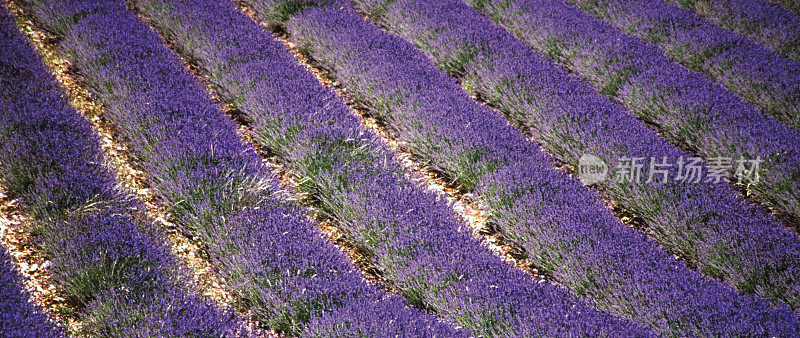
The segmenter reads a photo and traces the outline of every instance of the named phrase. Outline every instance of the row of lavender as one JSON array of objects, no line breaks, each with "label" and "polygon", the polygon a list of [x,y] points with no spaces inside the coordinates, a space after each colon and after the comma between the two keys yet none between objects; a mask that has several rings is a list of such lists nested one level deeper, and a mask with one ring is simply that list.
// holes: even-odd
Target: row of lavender
[{"label": "row of lavender", "polygon": [[[15,269],[10,256],[4,249],[0,249],[0,331],[5,335],[16,337],[61,337],[61,329],[57,327],[42,313],[40,308],[30,301],[30,294],[22,287],[22,277]],[[0,28],[0,37],[4,29]]]},{"label": "row of lavender", "polygon": [[298,182],[307,202],[336,224],[378,270],[411,304],[428,310],[476,335],[641,334],[646,333],[634,325],[597,312],[581,304],[566,292],[546,283],[539,283],[486,250],[457,219],[445,201],[436,199],[436,195],[411,182],[386,146],[365,130],[343,102],[298,64],[283,46],[231,4],[208,0],[139,0],[133,2],[186,58],[195,62],[223,100],[237,109],[250,120],[259,143],[277,155]]},{"label": "row of lavender", "polygon": [[[82,75],[91,92],[106,108],[106,116],[116,127],[149,177],[149,181],[171,213],[171,217],[180,230],[200,241],[213,265],[236,299],[236,308],[270,329],[289,334],[311,334],[334,330],[343,335],[357,335],[366,332],[382,332],[388,335],[455,335],[454,331],[431,316],[406,306],[401,297],[389,296],[366,282],[343,254],[327,241],[299,208],[288,202],[279,192],[279,185],[254,150],[244,145],[231,121],[214,105],[201,84],[182,67],[179,58],[162,45],[160,38],[127,9],[124,1],[94,1],[51,0],[24,2],[24,7],[34,15],[38,22],[57,38],[60,50]],[[104,307],[115,312],[125,310],[121,304]],[[105,228],[103,236],[114,235],[113,228]]]},{"label": "row of lavender", "polygon": [[626,33],[658,46],[672,59],[692,70],[701,72],[745,100],[757,106],[763,111],[800,130],[800,64],[761,46],[748,39],[711,24],[695,13],[663,0],[643,0],[639,1],[617,0],[565,0],[588,13],[617,27]]},{"label": "row of lavender", "polygon": [[[61,329],[57,327],[42,313],[41,308],[30,301],[30,295],[22,286],[23,277],[16,271],[10,255],[6,252],[6,248],[0,248],[0,331],[12,336],[57,337],[61,335]],[[4,9],[0,13],[0,46],[4,51],[8,51],[8,55],[13,55],[20,43],[24,41],[16,30],[12,19]],[[0,70],[4,73],[10,71],[10,67],[2,66],[10,61],[3,53],[0,57]],[[4,115],[8,107],[0,104],[0,116]],[[3,86],[4,79],[0,79],[0,86]]]},{"label": "row of lavender", "polygon": [[800,61],[800,16],[781,6],[766,0],[740,0],[736,1],[716,0],[668,0],[675,4],[690,9],[717,25],[742,35],[747,36],[793,60]]},{"label": "row of lavender", "polygon": [[[492,221],[506,237],[524,249],[539,268],[578,296],[586,298],[602,309],[637,320],[663,332],[722,333],[789,330],[797,319],[786,307],[772,308],[765,301],[736,295],[733,291],[703,278],[669,257],[644,237],[618,222],[602,205],[598,198],[565,174],[554,169],[549,158],[529,142],[500,115],[477,104],[462,92],[453,79],[444,75],[412,46],[363,21],[346,2],[318,2],[308,9],[293,8],[283,1],[250,1],[249,5],[274,27],[282,26],[281,18],[291,18],[284,24],[291,38],[318,62],[330,71],[351,95],[393,133],[403,146],[468,192],[474,192],[488,205]],[[779,321],[771,323],[762,322],[760,313]]]},{"label": "row of lavender", "polygon": [[[800,222],[800,144],[800,133],[767,116],[705,78],[670,61],[658,48],[631,37],[559,0],[527,0],[495,1],[466,1],[474,7],[482,11],[538,52],[547,56],[568,69],[578,74],[601,92],[620,101],[637,117],[658,126],[666,138],[712,162],[719,159],[759,158],[764,161],[759,182],[738,182],[757,198],[793,222]],[[727,170],[733,174],[738,167],[736,162],[730,161]]]},{"label": "row of lavender", "polygon": [[[152,224],[140,221],[141,215],[134,211],[142,206],[126,191],[118,188],[113,173],[105,167],[98,138],[88,124],[66,101],[60,88],[32,47],[15,28],[10,16],[4,9],[0,17],[0,34],[3,52],[0,56],[0,156],[0,177],[10,196],[20,199],[20,209],[33,219],[26,226],[52,263],[49,272],[69,306],[59,310],[83,323],[79,333],[104,336],[193,335],[221,335],[235,328],[236,322],[229,313],[216,309],[214,305],[187,291],[188,280],[179,264],[169,251],[163,235]],[[43,321],[22,329],[44,334],[58,333],[39,315]],[[14,313],[15,309],[2,314]]]},{"label": "row of lavender", "polygon": [[[622,158],[653,158],[670,162],[691,156],[666,143],[618,104],[614,103],[574,76],[533,52],[524,44],[458,0],[431,3],[398,0],[387,6],[385,1],[359,1],[362,8],[373,18],[427,52],[443,69],[462,78],[466,87],[499,108],[513,124],[530,133],[556,158],[575,168],[579,167],[582,154],[595,154],[612,166],[619,165]],[[728,283],[744,294],[754,293],[795,307],[800,305],[800,260],[797,256],[800,239],[762,209],[745,203],[724,183],[684,181],[677,180],[680,168],[674,165],[669,168],[642,168],[642,181],[608,179],[597,184],[615,203],[639,217],[649,234],[669,251],[675,253],[708,276]],[[602,30],[587,28],[574,22],[563,4],[559,8],[556,0],[535,2],[542,5],[526,10],[552,20],[526,21],[527,32],[541,28],[545,32],[557,32],[551,21],[564,21],[564,35],[585,37],[579,45],[591,45],[593,40],[622,41],[629,50],[635,45],[616,38],[596,39]],[[508,13],[521,13],[512,1],[497,1],[497,8],[508,8]],[[759,140],[778,131],[770,130],[750,136]],[[784,152],[798,145],[798,141],[784,140]],[[789,138],[793,134],[791,129],[783,127],[781,137]],[[562,55],[579,55],[582,51],[568,50]],[[537,32],[533,35],[547,39],[551,34]],[[797,182],[791,174],[780,182]],[[653,182],[644,181],[651,175],[655,176]],[[484,3],[484,8],[489,12],[490,3]],[[577,30],[585,35],[570,34]],[[666,170],[664,177],[657,170]],[[697,166],[707,172],[709,167]],[[614,170],[611,177],[622,171]]]}]

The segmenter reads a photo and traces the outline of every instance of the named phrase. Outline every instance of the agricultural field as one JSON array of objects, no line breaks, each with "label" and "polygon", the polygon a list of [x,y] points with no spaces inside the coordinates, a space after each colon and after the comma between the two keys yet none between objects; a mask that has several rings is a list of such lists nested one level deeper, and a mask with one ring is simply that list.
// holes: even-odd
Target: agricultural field
[{"label": "agricultural field", "polygon": [[0,337],[289,336],[466,337],[575,336],[800,336],[800,7],[792,0],[105,0],[0,0]]}]

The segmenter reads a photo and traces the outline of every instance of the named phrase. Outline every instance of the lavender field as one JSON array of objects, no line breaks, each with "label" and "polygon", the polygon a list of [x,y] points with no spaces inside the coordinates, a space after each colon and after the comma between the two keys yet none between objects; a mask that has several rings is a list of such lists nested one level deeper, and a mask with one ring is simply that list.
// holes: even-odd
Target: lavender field
[{"label": "lavender field", "polygon": [[792,0],[432,0],[0,0],[0,337],[368,336],[375,337],[668,336],[800,336],[800,7]]}]

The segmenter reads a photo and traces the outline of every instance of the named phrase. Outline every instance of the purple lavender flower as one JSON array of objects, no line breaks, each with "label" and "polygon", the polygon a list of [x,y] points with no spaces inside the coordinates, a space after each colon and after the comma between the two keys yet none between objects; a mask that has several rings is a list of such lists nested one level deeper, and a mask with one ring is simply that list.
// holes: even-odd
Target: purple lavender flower
[{"label": "purple lavender flower", "polygon": [[0,330],[5,336],[18,337],[59,337],[63,335],[62,329],[51,322],[42,312],[40,308],[29,300],[30,294],[22,287],[22,276],[15,270],[10,256],[3,247],[0,251]]},{"label": "purple lavender flower", "polygon": [[721,0],[668,0],[671,2],[694,11],[716,25],[748,37],[783,55],[796,61],[800,61],[800,18],[789,10],[767,0],[741,0],[737,1]]},{"label": "purple lavender flower", "polygon": [[[159,1],[143,0],[134,3],[185,57],[196,62],[224,101],[230,104],[251,122],[259,142],[281,158],[300,183],[300,188],[319,212],[333,220],[383,277],[411,304],[435,313],[443,319],[477,334],[493,335],[646,333],[631,324],[597,312],[582,305],[564,291],[546,284],[540,284],[488,252],[456,218],[449,206],[405,177],[403,170],[383,144],[364,130],[340,99],[324,87],[266,32],[230,4],[198,0]],[[386,308],[359,308],[348,306],[345,314],[322,317],[305,333],[317,335],[370,332],[368,322],[356,323],[351,317],[367,317],[366,312],[375,311],[369,320],[386,321]],[[394,335],[393,331],[380,330],[377,334]]]},{"label": "purple lavender flower", "polygon": [[[245,145],[236,132],[235,126],[211,100],[199,82],[184,69],[176,55],[163,46],[160,38],[127,9],[125,1],[50,1],[25,2],[25,6],[44,27],[58,38],[60,49],[85,79],[90,90],[106,108],[105,115],[117,128],[148,175],[151,186],[157,190],[181,231],[199,240],[205,248],[210,260],[237,300],[234,306],[268,328],[287,334],[301,334],[317,322],[329,329],[333,322],[317,318],[337,318],[359,329],[377,331],[386,324],[371,318],[348,317],[352,307],[379,308],[383,318],[406,324],[394,330],[399,335],[447,333],[454,336],[464,334],[420,310],[396,305],[404,302],[397,296],[388,295],[365,281],[343,253],[326,240],[301,209],[289,202],[279,191],[279,184],[252,148]],[[118,303],[129,296],[125,293],[108,292],[97,313],[118,314]],[[165,331],[167,335],[197,335],[177,327]],[[136,302],[136,313],[150,313],[149,303]],[[122,270],[118,278],[139,279],[146,278]],[[75,238],[88,243],[93,238],[112,235],[105,233]],[[231,62],[245,62],[248,55],[235,55]],[[145,323],[160,326],[159,318],[150,318]],[[129,335],[129,330],[119,330],[113,335]],[[192,313],[176,306],[175,313]],[[146,326],[139,335],[153,334]],[[125,324],[124,319],[110,322]],[[110,251],[108,255],[122,254]]]},{"label": "purple lavender flower", "polygon": [[[419,46],[443,68],[463,79],[463,86],[486,99],[495,106],[515,125],[534,136],[551,155],[574,168],[579,167],[582,154],[594,154],[614,168],[621,158],[685,159],[693,156],[668,144],[617,104],[604,97],[584,82],[531,51],[528,47],[462,3],[455,1],[428,3],[401,0],[384,7],[380,1],[362,3],[365,11],[391,29]],[[800,239],[760,208],[749,205],[724,184],[683,182],[674,180],[679,175],[677,164],[667,169],[669,181],[645,183],[652,171],[645,165],[639,185],[608,179],[596,185],[614,201],[637,216],[649,234],[670,252],[676,254],[708,276],[726,282],[745,294],[755,293],[796,307],[800,298],[796,250]],[[627,82],[615,82],[609,74],[637,67],[640,60],[654,60],[654,47],[637,49],[637,40],[622,36],[612,28],[558,1],[530,1],[486,3],[482,9],[523,36],[537,49],[574,69],[594,76],[599,89],[628,88]],[[792,129],[767,121],[756,123],[746,111],[733,109],[737,103],[714,99],[713,92],[706,92],[691,102],[715,105],[714,115],[726,126],[742,125],[736,134],[730,129],[698,128],[709,137],[693,139],[694,144],[706,147],[699,153],[710,158],[739,153],[758,155],[746,149],[768,149],[760,155],[771,159],[770,170],[753,189],[770,189],[785,202],[795,200],[796,191],[782,187],[798,185],[792,174],[800,168],[796,153],[800,138]],[[745,141],[739,150],[723,148],[714,142],[730,143],[731,135],[738,135]],[[663,67],[651,67],[645,84],[660,83]],[[677,79],[684,72],[668,77],[670,83],[692,84],[692,91],[701,87],[702,82]],[[639,57],[610,57],[598,61],[598,49],[615,56],[630,50]],[[497,198],[498,207],[506,208],[501,199],[509,190]],[[675,127],[675,133],[685,133],[692,129]],[[687,121],[678,115],[669,121]],[[706,172],[711,168],[700,164],[700,169]],[[750,116],[749,124],[738,123]],[[511,21],[517,15],[523,19]]]},{"label": "purple lavender flower", "polygon": [[[169,335],[175,332],[184,332],[190,335],[223,335],[234,329],[236,322],[231,313],[217,308],[208,301],[190,293],[182,268],[169,251],[163,235],[153,224],[142,222],[138,212],[143,206],[127,192],[117,187],[113,173],[105,166],[98,137],[81,115],[69,106],[59,86],[34,50],[16,28],[10,15],[4,9],[0,14],[0,40],[3,52],[0,56],[0,156],[0,178],[10,195],[20,199],[20,209],[33,219],[26,227],[35,235],[38,244],[52,262],[50,274],[79,320],[84,323],[80,333],[92,335],[113,336],[123,333],[135,336],[152,335]],[[8,328],[0,327],[3,334],[23,333],[28,329],[43,335],[53,335],[57,333],[43,316],[25,317],[23,307]],[[34,318],[41,323],[30,323]],[[20,325],[31,325],[24,329]]]},{"label": "purple lavender flower", "polygon": [[757,106],[764,112],[799,130],[800,127],[800,63],[773,52],[747,39],[706,22],[697,14],[663,0],[628,1],[624,0],[566,0],[584,11],[619,28],[625,33],[658,46],[672,59],[690,69],[704,74],[748,102]]},{"label": "purple lavender flower", "polygon": [[794,12],[795,14],[800,15],[800,1],[796,0],[770,0],[771,2],[779,4],[788,9]]},{"label": "purple lavender flower", "polygon": [[[455,80],[444,75],[422,54],[412,46],[368,24],[345,3],[332,6],[320,5],[303,8],[290,16],[284,27],[293,41],[315,60],[332,73],[347,92],[392,132],[402,145],[452,180],[464,190],[476,193],[488,206],[492,222],[505,237],[523,249],[539,269],[580,297],[584,297],[600,308],[637,320],[663,332],[681,333],[785,332],[794,328],[794,315],[784,304],[773,308],[763,300],[749,296],[742,296],[687,269],[685,265],[671,258],[641,234],[619,223],[606,209],[594,194],[552,167],[551,160],[532,143],[527,140],[499,114],[477,104],[462,92]],[[252,1],[252,7],[259,13],[270,13],[280,7],[272,2]],[[446,11],[424,12],[438,22]],[[760,319],[765,317],[778,318],[778,322],[766,323]],[[466,30],[467,34],[485,34],[487,30]],[[429,31],[419,30],[419,35],[431,35]],[[450,10],[451,15],[459,15],[460,11]],[[424,20],[424,13],[415,19]],[[270,22],[275,27],[281,22]]]}]

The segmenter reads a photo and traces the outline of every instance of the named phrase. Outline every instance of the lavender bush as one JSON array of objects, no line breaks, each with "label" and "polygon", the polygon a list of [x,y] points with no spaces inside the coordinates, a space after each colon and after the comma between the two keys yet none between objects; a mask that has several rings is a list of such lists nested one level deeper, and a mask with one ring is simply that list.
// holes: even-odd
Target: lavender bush
[{"label": "lavender bush", "polygon": [[[166,205],[170,206],[172,218],[183,232],[199,240],[205,248],[209,258],[236,298],[236,308],[250,315],[264,326],[284,334],[301,334],[305,330],[316,332],[334,330],[351,336],[361,330],[383,330],[392,336],[423,335],[459,335],[457,331],[421,311],[407,307],[400,297],[388,295],[365,281],[344,255],[323,237],[302,211],[279,192],[279,184],[253,150],[242,143],[233,124],[212,102],[199,82],[181,66],[181,61],[162,44],[161,39],[127,9],[124,1],[51,1],[24,2],[25,6],[48,31],[57,37],[60,49],[83,77],[92,94],[106,107],[106,117],[117,127]],[[380,313],[381,317],[350,317],[353,308],[363,308],[368,312]],[[385,319],[404,324],[386,327]],[[103,308],[110,314],[118,312],[114,306]]]},{"label": "lavender bush", "polygon": [[[579,79],[532,52],[529,48],[464,4],[457,1],[442,1],[431,3],[399,0],[386,7],[382,1],[361,1],[364,10],[391,30],[412,41],[434,59],[440,67],[463,79],[462,85],[499,108],[513,124],[532,134],[550,154],[573,168],[578,168],[582,154],[595,154],[611,165],[623,157],[664,158],[673,159],[693,156],[674,148],[625,111],[623,107],[609,100]],[[800,239],[764,211],[743,201],[725,183],[676,181],[677,167],[671,168],[666,182],[648,167],[642,169],[644,179],[655,173],[655,182],[641,181],[637,184],[609,179],[596,185],[616,203],[637,216],[651,237],[708,276],[728,283],[744,294],[754,293],[795,307],[800,305],[800,273],[796,252]],[[544,32],[529,35],[546,40],[553,35],[584,38],[574,45],[591,46],[603,30],[573,19],[577,10],[556,2],[539,1],[527,12],[541,14],[541,20],[528,24]],[[774,159],[766,165],[796,172],[800,169],[781,154],[790,153],[799,144],[789,128],[772,123],[772,128],[756,128],[757,133],[739,134],[750,143],[759,142],[777,151],[762,154]],[[776,192],[797,195],[796,191],[783,188],[799,184],[792,174],[769,177],[762,176],[762,187],[779,187]],[[600,41],[613,41],[609,50],[634,50],[636,44],[613,35]],[[587,55],[579,65],[594,64],[589,48],[565,51],[562,55]],[[726,139],[731,136],[724,131],[710,132],[713,139]],[[522,13],[511,5],[507,13]],[[727,152],[717,152],[707,156],[726,156]],[[770,142],[769,137],[787,138]],[[558,19],[548,19],[551,12]],[[600,71],[593,74],[608,74]]]},{"label": "lavender bush", "polygon": [[[308,203],[335,222],[377,269],[411,304],[428,310],[476,335],[495,335],[506,336],[576,334],[609,335],[646,333],[633,325],[599,313],[581,304],[567,293],[551,285],[538,283],[487,251],[456,218],[446,203],[410,181],[385,145],[365,130],[344,104],[295,61],[282,46],[231,4],[205,0],[140,0],[133,2],[187,59],[193,60],[223,99],[250,120],[259,142],[280,158],[298,181]],[[350,322],[339,317],[387,317],[381,313],[371,314],[363,308],[350,307],[347,312],[320,319],[310,333],[327,336],[350,332],[367,333],[369,328],[357,322],[343,328],[326,323]],[[369,333],[381,336],[391,333],[384,330]]]},{"label": "lavender bush", "polygon": [[800,17],[779,5],[766,0],[741,0],[737,1],[721,0],[668,0],[673,3],[691,10],[717,25],[752,39],[781,54],[796,61],[800,61]]},{"label": "lavender bush", "polygon": [[[22,287],[22,277],[15,269],[10,256],[3,247],[0,251],[0,332],[7,336],[16,337],[59,337],[63,335],[61,328],[55,325],[42,313],[40,308],[29,300],[30,294]],[[0,37],[5,32],[0,27]]]},{"label": "lavender bush", "polygon": [[[0,55],[0,136],[0,179],[10,195],[20,199],[20,210],[33,218],[28,227],[52,263],[50,273],[74,313],[66,313],[84,323],[79,333],[91,335],[222,335],[233,329],[236,323],[232,315],[216,308],[209,302],[189,293],[181,265],[171,256],[163,236],[153,224],[140,221],[142,215],[135,211],[143,207],[127,191],[118,188],[113,174],[105,165],[98,138],[80,114],[70,107],[60,88],[37,54],[15,27],[11,16],[4,9],[0,15],[0,43],[3,51]],[[44,334],[56,334],[44,321],[28,328]]]},{"label": "lavender bush", "polygon": [[[364,22],[347,3],[326,4],[322,1],[290,15],[284,27],[293,41],[333,75],[345,90],[393,133],[403,146],[466,191],[476,193],[487,205],[493,223],[505,237],[525,250],[540,271],[549,275],[576,295],[586,299],[602,309],[637,320],[662,332],[676,334],[721,334],[739,332],[791,332],[796,318],[787,307],[771,308],[767,302],[751,297],[744,297],[687,269],[683,264],[672,259],[635,231],[619,223],[602,205],[597,196],[552,167],[550,159],[529,142],[500,115],[477,104],[462,92],[454,80],[444,75],[412,46]],[[267,20],[282,8],[281,1],[250,1],[250,5]],[[765,323],[760,318],[774,318],[779,322]],[[279,27],[283,23],[273,20],[272,27]]]},{"label": "lavender bush", "polygon": [[[565,0],[586,12],[619,28],[625,33],[658,46],[672,59],[690,69],[704,74],[748,102],[757,106],[764,112],[800,130],[800,64],[758,45],[752,41],[708,23],[695,13],[663,0],[630,1],[626,0]],[[655,92],[668,97],[671,92]]]}]

